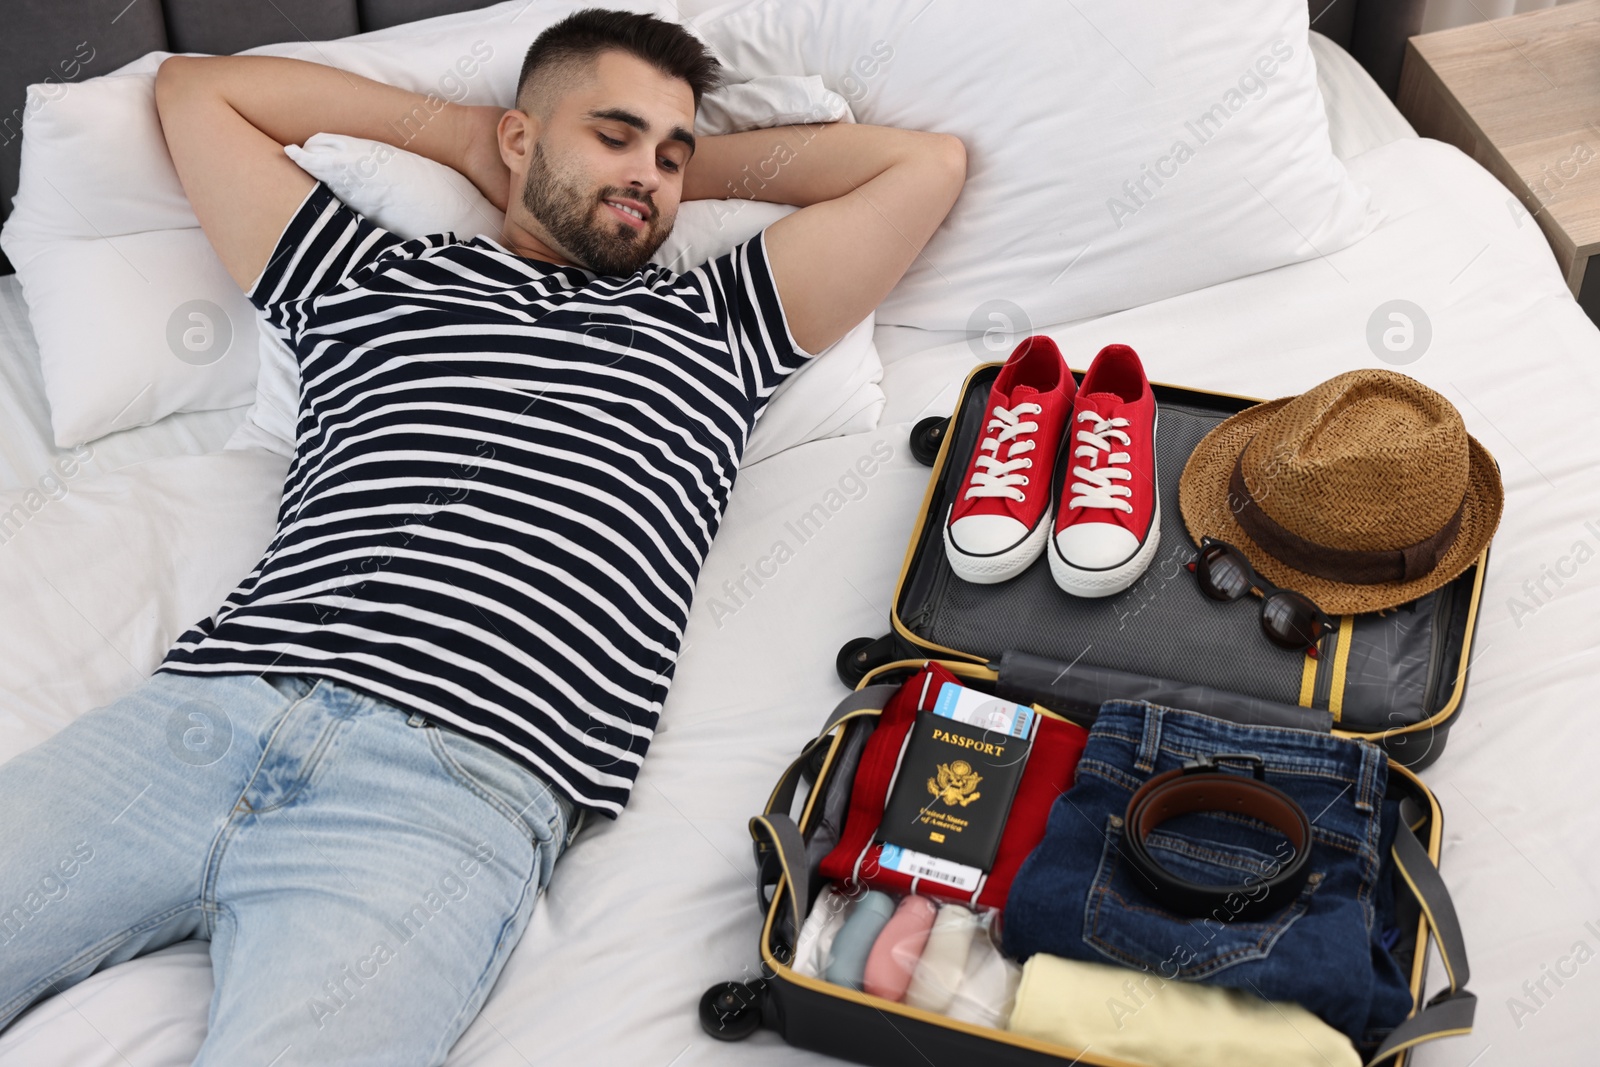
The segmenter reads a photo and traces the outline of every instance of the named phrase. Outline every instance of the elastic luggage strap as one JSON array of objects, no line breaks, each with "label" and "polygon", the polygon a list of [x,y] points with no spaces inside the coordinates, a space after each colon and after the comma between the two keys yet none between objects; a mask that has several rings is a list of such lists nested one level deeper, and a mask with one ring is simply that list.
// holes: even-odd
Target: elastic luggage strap
[{"label": "elastic luggage strap", "polygon": [[1464,989],[1470,975],[1460,924],[1447,888],[1435,863],[1410,827],[1409,800],[1402,807],[1402,815],[1392,851],[1399,873],[1419,902],[1442,959],[1449,984],[1417,1013],[1394,1029],[1366,1066],[1373,1067],[1424,1041],[1470,1033],[1472,1027],[1477,997]]},{"label": "elastic luggage strap", "polygon": [[805,843],[798,827],[789,815],[782,813],[753,816],[748,827],[759,849],[764,848],[777,855],[783,875],[788,880],[794,928],[793,944],[798,945],[801,931],[806,918],[805,911],[810,899],[809,888],[809,874],[805,861]]},{"label": "elastic luggage strap", "polygon": [[[806,851],[803,835],[790,813],[803,769],[817,751],[829,743],[831,731],[842,722],[856,715],[881,712],[884,705],[900,686],[891,684],[879,684],[849,693],[830,713],[822,728],[784,772],[770,796],[764,814],[751,818],[749,826],[754,845],[758,870],[763,870],[763,859],[771,853],[777,856],[783,875],[788,879],[793,907],[796,944],[809,900],[809,872],[806,867]],[[757,887],[763,910],[770,905],[762,886]]]},{"label": "elastic luggage strap", "polygon": [[787,812],[791,809],[803,768],[819,749],[828,743],[830,732],[842,721],[862,711],[879,711],[900,686],[891,684],[877,684],[849,693],[830,713],[820,731],[804,748],[799,756],[782,774],[770,796],[764,813]]},{"label": "elastic luggage strap", "polygon": [[819,740],[826,735],[843,719],[855,711],[866,709],[881,710],[899,688],[899,684],[879,683],[853,692],[841,700],[831,713],[818,733]]}]

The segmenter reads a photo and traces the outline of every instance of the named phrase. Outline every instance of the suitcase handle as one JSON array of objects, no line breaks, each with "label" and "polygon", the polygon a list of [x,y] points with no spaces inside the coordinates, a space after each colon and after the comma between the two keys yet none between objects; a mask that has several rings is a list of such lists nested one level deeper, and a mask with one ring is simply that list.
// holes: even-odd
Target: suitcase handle
[{"label": "suitcase handle", "polygon": [[1185,709],[1244,724],[1283,726],[1329,733],[1334,725],[1331,712],[1264,699],[1193,683],[1187,683],[1075,661],[1071,663],[1009,649],[1000,658],[995,685],[997,695],[1022,704],[1039,703],[1084,726],[1091,727],[1102,704],[1109,699],[1147,700],[1160,705]]},{"label": "suitcase handle", "polygon": [[1477,997],[1465,989],[1470,974],[1461,927],[1448,890],[1437,867],[1410,826],[1410,801],[1405,801],[1392,852],[1400,874],[1420,904],[1446,970],[1448,986],[1426,1004],[1421,1010],[1394,1029],[1366,1066],[1374,1067],[1408,1048],[1428,1040],[1471,1033]]}]

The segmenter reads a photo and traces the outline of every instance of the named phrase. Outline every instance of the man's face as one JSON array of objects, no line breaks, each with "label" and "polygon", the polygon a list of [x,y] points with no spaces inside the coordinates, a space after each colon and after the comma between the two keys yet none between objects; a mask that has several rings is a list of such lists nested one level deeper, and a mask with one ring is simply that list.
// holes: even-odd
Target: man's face
[{"label": "man's face", "polygon": [[[665,75],[629,54],[608,51],[596,58],[593,78],[561,99],[530,155],[520,200],[534,220],[528,227],[569,259],[601,274],[625,276],[643,267],[671,232],[681,197],[683,174],[693,150],[678,134],[692,130],[694,119],[693,94],[686,82]],[[632,217],[629,207],[644,217]]]}]

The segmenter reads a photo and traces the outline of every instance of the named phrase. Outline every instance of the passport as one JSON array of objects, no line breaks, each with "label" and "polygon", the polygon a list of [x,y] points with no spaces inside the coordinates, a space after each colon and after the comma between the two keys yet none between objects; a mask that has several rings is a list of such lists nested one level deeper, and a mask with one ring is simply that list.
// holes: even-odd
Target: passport
[{"label": "passport", "polygon": [[986,871],[992,866],[1031,746],[1031,737],[1016,737],[995,729],[986,729],[924,710],[917,715],[896,774],[877,836],[879,841]]}]

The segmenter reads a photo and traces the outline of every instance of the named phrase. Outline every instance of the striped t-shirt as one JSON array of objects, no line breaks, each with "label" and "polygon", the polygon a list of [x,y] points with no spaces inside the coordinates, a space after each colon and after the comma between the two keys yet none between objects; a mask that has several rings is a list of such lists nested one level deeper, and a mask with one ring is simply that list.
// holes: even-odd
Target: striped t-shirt
[{"label": "striped t-shirt", "polygon": [[685,274],[650,265],[625,278],[521,257],[490,238],[438,234],[407,240],[376,226],[317,184],[298,208],[248,296],[297,356],[302,380],[296,442],[274,536],[259,563],[215,613],[181,636],[158,669],[190,673],[290,673],[327,677],[452,726],[519,759],[579,805],[615,816],[628,797],[669,688],[700,566],[718,529],[752,425],[777,385],[807,359],[788,327],[766,257],[765,232]]}]

